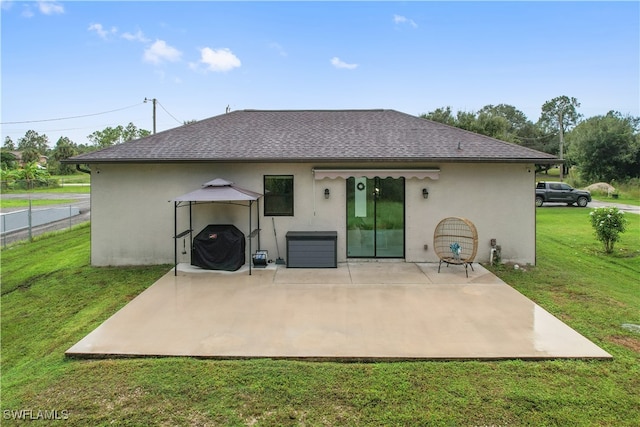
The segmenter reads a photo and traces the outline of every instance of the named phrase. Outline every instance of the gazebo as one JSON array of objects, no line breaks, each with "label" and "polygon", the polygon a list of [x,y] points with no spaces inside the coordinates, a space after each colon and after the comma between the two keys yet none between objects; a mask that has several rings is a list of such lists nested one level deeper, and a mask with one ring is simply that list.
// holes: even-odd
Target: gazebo
[{"label": "gazebo", "polygon": [[[202,185],[202,188],[183,195],[174,199],[174,274],[177,275],[177,253],[178,239],[189,235],[190,241],[190,248],[193,243],[192,208],[195,205],[205,203],[224,203],[245,206],[249,208],[249,230],[252,230],[252,209],[254,202],[258,202],[256,206],[258,222],[257,228],[250,232],[248,238],[249,242],[249,273],[251,276],[251,257],[252,247],[251,242],[254,237],[258,237],[258,247],[260,246],[259,235],[260,228],[259,221],[259,199],[263,195],[234,185],[234,183],[223,179],[217,178]],[[177,225],[177,212],[179,207],[185,207],[189,206],[189,229],[178,233]]]}]

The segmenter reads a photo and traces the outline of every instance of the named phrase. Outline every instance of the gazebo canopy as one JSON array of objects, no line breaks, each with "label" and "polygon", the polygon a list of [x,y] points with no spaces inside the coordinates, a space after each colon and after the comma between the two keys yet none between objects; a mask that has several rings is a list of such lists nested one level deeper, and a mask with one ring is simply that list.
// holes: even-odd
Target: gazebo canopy
[{"label": "gazebo canopy", "polygon": [[223,179],[217,178],[202,185],[202,188],[180,196],[174,199],[175,202],[221,202],[226,201],[230,202],[237,201],[256,201],[263,195],[234,185],[234,183]]},{"label": "gazebo canopy", "polygon": [[[192,216],[191,208],[193,204],[202,203],[213,203],[218,202],[243,205],[249,208],[249,230],[251,230],[251,209],[254,202],[258,201],[262,194],[258,193],[235,186],[234,183],[223,179],[217,178],[202,185],[202,188],[183,195],[173,199],[174,205],[174,274],[177,275],[177,240],[188,235],[193,246],[193,239]],[[177,228],[177,208],[183,206],[189,206],[189,228],[179,234]],[[249,238],[249,258],[251,258],[251,241],[253,237],[257,237],[259,246],[259,214],[258,217],[258,228],[250,232]],[[249,274],[251,274],[251,259],[249,262]]]}]

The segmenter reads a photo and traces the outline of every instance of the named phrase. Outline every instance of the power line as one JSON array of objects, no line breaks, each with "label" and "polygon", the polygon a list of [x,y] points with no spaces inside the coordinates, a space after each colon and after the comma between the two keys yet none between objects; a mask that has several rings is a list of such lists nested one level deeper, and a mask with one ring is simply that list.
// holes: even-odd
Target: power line
[{"label": "power line", "polygon": [[514,135],[515,138],[521,140],[531,140],[529,141],[538,140],[547,139],[558,135],[558,133],[551,133],[553,134],[549,134],[539,137],[520,137],[516,135]]},{"label": "power line", "polygon": [[165,112],[180,124],[183,124],[183,122],[182,122],[176,118],[170,113],[167,110],[158,100],[157,102],[162,108]]},{"label": "power line", "polygon": [[139,103],[133,105],[103,112],[76,116],[49,119],[35,120],[22,121],[6,122],[1,122],[2,125],[17,124],[35,123],[55,121],[74,119],[94,116],[106,114],[124,110],[140,105]]}]

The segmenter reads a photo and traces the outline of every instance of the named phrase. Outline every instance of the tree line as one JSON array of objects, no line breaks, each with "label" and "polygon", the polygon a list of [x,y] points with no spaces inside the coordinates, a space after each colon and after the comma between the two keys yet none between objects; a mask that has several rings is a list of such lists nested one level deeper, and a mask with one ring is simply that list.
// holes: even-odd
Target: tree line
[{"label": "tree line", "polygon": [[578,111],[580,104],[575,97],[559,96],[542,104],[540,119],[535,123],[528,119],[524,113],[513,106],[505,104],[487,105],[476,111],[459,111],[454,113],[449,106],[436,109],[420,116],[424,118],[555,155],[565,160],[565,168],[575,167],[583,180],[597,182],[625,181],[631,178],[640,178],[640,118],[622,114],[616,111],[610,111],[605,115],[596,116],[585,119]]},{"label": "tree line", "polygon": [[33,130],[28,130],[23,137],[14,142],[10,137],[6,137],[1,151],[2,170],[10,170],[19,168],[18,159],[12,152],[19,152],[21,156],[21,162],[24,167],[28,165],[33,169],[33,163],[37,164],[42,156],[47,157],[47,170],[53,174],[66,175],[74,173],[76,169],[70,165],[61,163],[62,160],[81,154],[93,151],[135,139],[150,135],[150,131],[136,127],[132,122],[125,126],[108,127],[103,130],[94,132],[86,137],[91,144],[77,144],[64,136],[60,137],[53,148],[49,148],[49,138],[44,134],[40,134]]}]

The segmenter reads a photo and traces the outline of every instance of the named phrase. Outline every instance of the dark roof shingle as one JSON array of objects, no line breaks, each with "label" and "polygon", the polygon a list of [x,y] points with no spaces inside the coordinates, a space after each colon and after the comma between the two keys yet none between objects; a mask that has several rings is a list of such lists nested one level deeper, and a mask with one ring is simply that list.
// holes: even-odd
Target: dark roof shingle
[{"label": "dark roof shingle", "polygon": [[555,156],[393,110],[302,110],[286,111],[264,110],[240,110],[217,116],[165,131],[143,138],[74,157],[66,161],[71,163],[168,162],[245,162],[329,161],[333,162],[356,161],[428,161],[516,162],[553,163],[558,161]]}]

